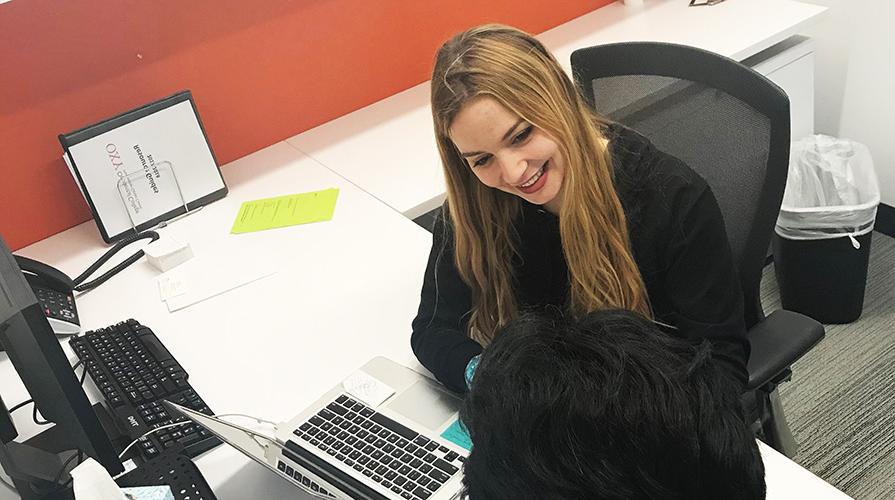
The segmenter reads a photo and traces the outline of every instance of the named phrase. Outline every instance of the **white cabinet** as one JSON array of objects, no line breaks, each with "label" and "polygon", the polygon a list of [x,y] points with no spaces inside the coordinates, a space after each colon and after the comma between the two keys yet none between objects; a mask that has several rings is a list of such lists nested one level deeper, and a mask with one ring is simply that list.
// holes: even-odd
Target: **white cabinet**
[{"label": "white cabinet", "polygon": [[764,75],[783,89],[790,98],[791,122],[791,137],[794,141],[814,133],[814,48],[812,40],[803,36],[793,36],[742,61],[747,65]]}]

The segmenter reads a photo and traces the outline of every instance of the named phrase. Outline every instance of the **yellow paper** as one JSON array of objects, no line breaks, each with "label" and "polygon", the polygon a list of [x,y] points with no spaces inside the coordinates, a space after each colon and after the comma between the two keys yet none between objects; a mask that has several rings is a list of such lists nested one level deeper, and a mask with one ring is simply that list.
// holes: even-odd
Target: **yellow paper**
[{"label": "yellow paper", "polygon": [[339,190],[335,188],[320,191],[296,194],[244,202],[241,207],[231,230],[233,234],[245,233],[308,223],[326,221],[332,218]]}]

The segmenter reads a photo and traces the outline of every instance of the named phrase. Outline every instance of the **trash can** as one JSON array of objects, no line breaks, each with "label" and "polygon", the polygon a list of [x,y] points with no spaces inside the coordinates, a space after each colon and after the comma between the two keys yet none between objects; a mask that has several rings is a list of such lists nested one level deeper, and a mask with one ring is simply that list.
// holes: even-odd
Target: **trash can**
[{"label": "trash can", "polygon": [[849,323],[859,318],[862,311],[873,228],[880,196],[878,183],[869,151],[861,143],[817,134],[793,143],[785,192],[772,243],[775,271],[783,308],[805,314],[823,323]]}]

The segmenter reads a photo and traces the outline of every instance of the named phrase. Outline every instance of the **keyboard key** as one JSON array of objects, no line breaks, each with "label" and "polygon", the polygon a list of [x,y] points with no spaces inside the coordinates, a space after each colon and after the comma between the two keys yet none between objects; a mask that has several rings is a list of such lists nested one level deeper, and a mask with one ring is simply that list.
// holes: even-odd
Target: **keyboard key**
[{"label": "keyboard key", "polygon": [[450,451],[444,456],[444,460],[445,460],[449,462],[454,460],[460,456],[456,453],[452,451]]},{"label": "keyboard key", "polygon": [[451,477],[446,474],[438,469],[434,468],[428,472],[428,476],[439,483],[443,483],[447,481]]},{"label": "keyboard key", "polygon": [[342,416],[343,416],[348,412],[343,407],[333,403],[331,403],[325,408],[335,414]]},{"label": "keyboard key", "polygon": [[434,466],[450,475],[452,475],[458,471],[458,468],[445,461],[441,459],[436,459],[433,463]]},{"label": "keyboard key", "polygon": [[384,427],[408,440],[416,438],[419,434],[399,423],[375,411],[369,418],[376,423]]},{"label": "keyboard key", "polygon": [[325,420],[329,421],[333,419],[336,415],[326,409],[322,409],[316,414]]},{"label": "keyboard key", "polygon": [[428,490],[422,487],[418,486],[413,492],[414,495],[419,498],[424,500],[429,498],[431,496],[431,492]]}]

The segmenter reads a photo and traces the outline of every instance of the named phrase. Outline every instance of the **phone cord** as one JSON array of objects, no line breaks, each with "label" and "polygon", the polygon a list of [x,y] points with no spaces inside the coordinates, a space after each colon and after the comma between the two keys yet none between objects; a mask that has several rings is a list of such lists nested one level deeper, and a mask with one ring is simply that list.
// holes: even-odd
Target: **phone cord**
[{"label": "phone cord", "polygon": [[110,278],[141,258],[146,253],[141,249],[97,278],[91,281],[84,282],[89,276],[96,272],[99,267],[105,263],[120,250],[134,242],[148,238],[154,241],[159,239],[159,234],[154,231],[147,231],[129,236],[117,243],[84,272],[73,280],[75,284],[73,291],[83,292],[99,286]]}]

